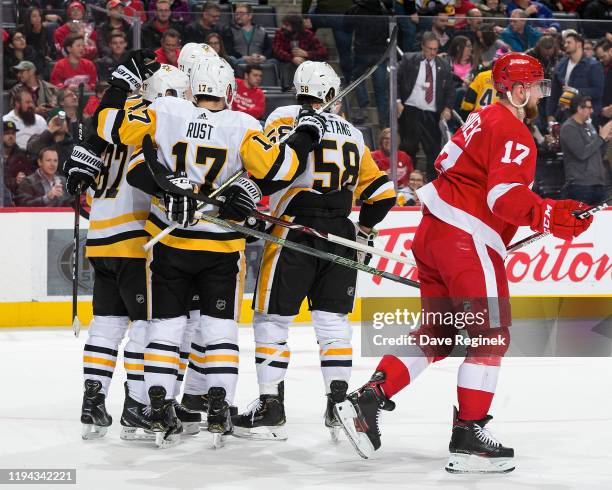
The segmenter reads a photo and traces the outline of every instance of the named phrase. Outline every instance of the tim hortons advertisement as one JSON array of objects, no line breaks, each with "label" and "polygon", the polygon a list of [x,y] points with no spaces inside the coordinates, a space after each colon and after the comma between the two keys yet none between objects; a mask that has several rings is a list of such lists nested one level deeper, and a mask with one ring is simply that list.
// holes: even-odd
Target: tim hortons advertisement
[{"label": "tim hortons advertisement", "polygon": [[[595,216],[593,225],[584,234],[570,242],[547,236],[515,252],[508,254],[505,262],[512,296],[612,295],[612,244],[607,233],[612,224],[612,211],[606,209]],[[412,258],[411,247],[413,238],[421,217],[421,213],[413,209],[399,209],[390,212],[386,219],[378,225],[379,234],[375,245],[390,252]],[[358,295],[362,297],[384,297],[419,296],[416,289],[363,273],[359,274]],[[418,280],[416,268],[380,257],[374,257],[369,265],[412,279]],[[533,234],[531,230],[525,227],[519,230],[513,242]],[[357,221],[358,213],[353,212],[352,218]]]}]

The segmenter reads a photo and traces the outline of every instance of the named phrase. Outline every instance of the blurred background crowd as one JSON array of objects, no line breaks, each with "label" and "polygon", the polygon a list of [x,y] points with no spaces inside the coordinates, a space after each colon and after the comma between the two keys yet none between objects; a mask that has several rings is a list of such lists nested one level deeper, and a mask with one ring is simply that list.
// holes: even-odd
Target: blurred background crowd
[{"label": "blurred background crowd", "polygon": [[497,57],[508,51],[527,52],[541,61],[547,78],[552,80],[552,95],[541,102],[538,115],[528,121],[539,149],[535,190],[545,197],[567,196],[595,204],[610,194],[610,140],[612,129],[612,0],[416,0],[278,0],[241,2],[189,0],[2,0],[3,57],[3,134],[2,158],[4,181],[4,206],[69,206],[60,164],[69,156],[77,136],[78,84],[86,84],[85,117],[92,116],[105,90],[113,67],[129,48],[152,48],[160,62],[176,65],[181,46],[188,42],[206,42],[235,68],[238,89],[232,109],[249,113],[263,122],[275,107],[294,103],[292,80],[296,67],[307,60],[328,61],[347,84],[376,63],[388,46],[390,29],[397,24],[399,35],[392,59],[378,67],[369,80],[342,102],[343,115],[361,129],[378,165],[395,177],[399,193],[398,205],[419,205],[415,190],[436,176],[432,165],[448,137],[476,110],[497,100],[491,81],[491,67]]}]

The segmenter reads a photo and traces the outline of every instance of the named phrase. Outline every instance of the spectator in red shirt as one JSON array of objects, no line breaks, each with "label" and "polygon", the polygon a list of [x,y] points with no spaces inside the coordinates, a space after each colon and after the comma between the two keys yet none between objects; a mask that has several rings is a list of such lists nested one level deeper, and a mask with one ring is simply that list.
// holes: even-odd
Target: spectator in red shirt
[{"label": "spectator in red shirt", "polygon": [[308,60],[315,61],[322,61],[327,59],[327,50],[315,36],[313,32],[304,27],[304,20],[300,14],[288,14],[282,18],[281,28],[277,30],[273,42],[273,51],[274,57],[281,61],[281,82],[283,89],[287,89],[292,86],[293,78],[295,71],[299,65]]},{"label": "spectator in red shirt", "polygon": [[143,24],[147,19],[143,3],[139,0],[124,0],[123,3],[124,8],[123,12],[125,16],[136,18],[134,17],[138,17]]},{"label": "spectator in red shirt", "polygon": [[84,50],[83,57],[93,60],[97,58],[97,48],[96,44],[97,36],[94,25],[84,21],[85,13],[85,8],[83,4],[77,1],[72,1],[67,8],[67,19],[66,23],[55,30],[54,37],[57,59],[61,59],[66,55],[63,49],[65,40],[71,35],[78,34],[83,36],[84,46]]},{"label": "spectator in red shirt", "polygon": [[[380,169],[386,172],[390,177],[391,173],[390,163],[391,141],[391,132],[390,128],[386,128],[381,131],[379,138],[379,149],[371,153],[372,157],[375,161]],[[413,163],[411,157],[403,151],[399,150],[397,152],[397,177],[398,187],[400,188],[408,186],[409,175],[413,170]]]},{"label": "spectator in red shirt", "polygon": [[83,111],[84,115],[91,117],[94,113],[98,107],[104,94],[110,85],[106,81],[102,81],[96,84],[95,90],[95,94],[90,96],[85,106]]},{"label": "spectator in red shirt", "polygon": [[258,119],[263,117],[265,110],[265,95],[263,91],[260,87],[262,80],[263,71],[260,65],[247,65],[244,71],[244,79],[236,79],[237,88],[232,105],[232,110],[244,112]]},{"label": "spectator in red shirt", "polygon": [[83,35],[70,35],[64,42],[64,49],[67,53],[67,57],[57,62],[51,74],[51,83],[60,88],[73,88],[75,91],[80,83],[85,83],[87,90],[93,90],[97,79],[97,74],[95,64],[87,59],[82,58],[85,50],[85,45]]},{"label": "spectator in red shirt", "polygon": [[178,58],[180,51],[180,34],[176,31],[171,29],[164,32],[161,41],[161,47],[155,50],[156,60],[163,64],[169,64],[178,67]]},{"label": "spectator in red shirt", "polygon": [[174,30],[180,34],[183,32],[182,25],[171,20],[171,13],[170,0],[159,0],[156,5],[155,14],[154,18],[143,26],[142,31],[142,46],[151,49],[155,49],[161,46],[162,38],[163,34],[169,30]]}]

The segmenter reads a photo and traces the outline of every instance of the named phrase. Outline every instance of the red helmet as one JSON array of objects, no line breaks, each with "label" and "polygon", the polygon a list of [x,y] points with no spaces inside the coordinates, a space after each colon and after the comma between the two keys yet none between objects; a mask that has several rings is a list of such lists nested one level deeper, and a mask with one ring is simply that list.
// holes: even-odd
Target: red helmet
[{"label": "red helmet", "polygon": [[500,92],[504,93],[508,91],[512,91],[513,86],[517,83],[529,85],[535,82],[541,82],[544,78],[544,72],[541,63],[534,57],[518,52],[511,52],[503,55],[495,61],[492,71],[492,75],[495,88]]}]

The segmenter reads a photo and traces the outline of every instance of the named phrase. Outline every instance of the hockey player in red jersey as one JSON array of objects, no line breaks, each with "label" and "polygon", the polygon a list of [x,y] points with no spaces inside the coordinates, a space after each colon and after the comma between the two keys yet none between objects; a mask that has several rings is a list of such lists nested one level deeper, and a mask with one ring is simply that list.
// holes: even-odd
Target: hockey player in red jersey
[{"label": "hockey player in red jersey", "polygon": [[508,53],[497,60],[493,69],[493,80],[500,97],[498,102],[473,113],[445,146],[434,164],[440,177],[416,191],[423,205],[423,216],[412,246],[418,268],[424,321],[413,335],[417,345],[407,347],[402,357],[387,355],[383,357],[370,381],[349,396],[348,400],[335,406],[336,414],[358,453],[365,458],[381,446],[378,418],[379,410],[392,410],[395,405],[390,399],[409,384],[430,364],[448,357],[456,342],[435,347],[418,343],[421,338],[454,339],[459,325],[444,325],[433,313],[471,314],[484,321],[467,322],[465,329],[472,340],[478,338],[481,342],[467,348],[466,357],[458,372],[457,393],[459,410],[455,408],[447,471],[459,473],[481,472],[496,473],[512,471],[514,451],[498,442],[484,426],[492,419],[488,413],[495,391],[501,360],[509,346],[511,326],[508,285],[504,264],[507,246],[519,226],[529,226],[537,232],[548,232],[560,239],[569,240],[585,231],[593,218],[579,220],[571,212],[586,208],[578,201],[543,199],[531,191],[536,167],[536,146],[523,119],[535,116],[538,100],[549,95],[550,81],[543,79],[543,68],[537,60],[522,53]]}]

